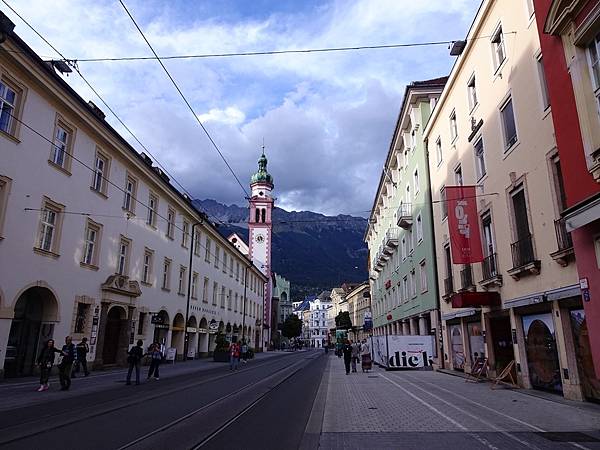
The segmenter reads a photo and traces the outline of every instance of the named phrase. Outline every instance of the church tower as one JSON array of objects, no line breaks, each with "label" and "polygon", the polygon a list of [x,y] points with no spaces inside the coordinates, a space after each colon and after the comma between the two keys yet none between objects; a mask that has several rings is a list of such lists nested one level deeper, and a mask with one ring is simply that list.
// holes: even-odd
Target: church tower
[{"label": "church tower", "polygon": [[274,187],[273,178],[267,171],[267,159],[263,151],[258,163],[258,170],[251,178],[251,196],[249,200],[249,255],[254,265],[262,271],[269,280],[264,287],[263,310],[263,345],[268,346],[270,339],[271,307],[271,295],[272,291],[271,270],[272,224],[272,210],[275,203],[271,193]]}]

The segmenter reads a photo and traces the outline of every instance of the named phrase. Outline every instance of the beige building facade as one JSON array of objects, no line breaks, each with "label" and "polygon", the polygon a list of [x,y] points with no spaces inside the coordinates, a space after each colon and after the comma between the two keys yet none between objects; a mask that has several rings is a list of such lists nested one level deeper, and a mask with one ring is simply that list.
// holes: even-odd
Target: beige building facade
[{"label": "beige building facade", "polygon": [[370,286],[368,282],[366,282],[359,285],[348,293],[346,297],[348,305],[348,310],[353,327],[352,340],[362,340],[369,336],[371,330],[364,330],[365,317],[365,313],[370,314],[371,312],[371,303]]},{"label": "beige building facade", "polygon": [[[485,1],[482,4],[467,36],[466,46],[456,61],[444,90],[424,131],[429,155],[442,326],[444,366],[469,372],[477,358],[488,357],[491,375],[495,376],[512,363],[511,373],[520,386],[554,391],[572,399],[582,399],[569,312],[582,306],[570,237],[559,217],[564,199],[561,168],[555,141],[534,13],[527,2],[512,0]],[[476,203],[484,260],[471,265],[454,265],[451,254],[448,215],[455,213],[449,210],[444,188],[459,185],[476,187]],[[474,293],[475,304],[464,308],[465,293]]]},{"label": "beige building facade", "polygon": [[265,276],[194,207],[190,198],[175,189],[167,176],[148,156],[137,152],[107,123],[101,111],[72,90],[51,65],[43,61],[14,33],[0,48],[0,86],[12,104],[2,104],[2,126],[0,130],[0,179],[2,183],[0,202],[0,366],[9,377],[32,374],[37,354],[45,341],[53,337],[60,346],[68,334],[77,342],[87,336],[91,351],[87,358],[98,366],[124,364],[128,347],[141,338],[146,346],[155,341],[167,348],[173,347],[182,358],[187,337],[188,358],[206,355],[214,348],[216,331],[260,345],[256,332],[262,328],[262,301]]}]

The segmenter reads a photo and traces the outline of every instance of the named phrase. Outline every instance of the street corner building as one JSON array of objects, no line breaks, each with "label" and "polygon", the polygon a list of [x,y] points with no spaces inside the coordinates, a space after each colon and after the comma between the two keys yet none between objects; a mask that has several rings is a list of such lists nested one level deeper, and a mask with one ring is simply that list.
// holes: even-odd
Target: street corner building
[{"label": "street corner building", "polygon": [[250,258],[220,234],[205,214],[195,208],[192,198],[174,188],[167,174],[143,153],[139,153],[107,123],[103,112],[95,105],[82,99],[57,73],[63,66],[43,60],[12,31],[0,46],[0,290],[0,368],[7,377],[33,374],[36,356],[46,339],[54,338],[59,346],[69,334],[77,342],[87,336],[91,351],[87,358],[97,367],[124,364],[128,347],[140,338],[147,347],[152,341],[174,350],[177,358],[206,356],[214,349],[216,333],[221,332],[230,340],[244,339],[259,351],[264,349],[266,317],[265,291],[270,275],[270,234],[262,228],[270,224],[270,213],[260,209],[272,180],[266,171],[266,157],[261,156],[259,171],[252,179],[256,217],[251,222]]},{"label": "street corner building", "polygon": [[[373,322],[373,335],[436,336],[439,327],[438,292],[435,261],[429,169],[423,135],[424,130],[446,83],[447,77],[414,82],[406,88],[401,108],[380,180],[365,237],[369,250],[369,276]],[[436,364],[441,364],[439,347],[434,358]]]},{"label": "street corner building", "polygon": [[[574,13],[570,5],[580,4],[581,15],[594,14],[595,33],[586,28],[589,38],[580,50],[579,68],[586,77],[598,70],[598,3],[558,1],[496,1],[483,1],[444,88],[423,133],[429,159],[441,325],[442,354],[444,367],[470,373],[478,360],[487,360],[491,376],[510,373],[520,386],[555,392],[573,400],[600,399],[598,378],[593,370],[592,347],[597,360],[599,339],[586,324],[587,316],[598,321],[598,307],[583,300],[579,277],[585,277],[592,289],[600,280],[598,265],[597,219],[598,184],[592,179],[593,159],[590,148],[575,147],[561,137],[556,119],[568,90],[565,74],[546,77],[548,68],[558,60],[556,45],[542,45],[546,38],[539,27],[549,26],[543,17],[551,2],[553,14],[561,15],[556,8]],[[597,93],[589,82],[580,98],[595,108],[586,120],[599,130]],[[590,72],[584,52],[596,55]],[[573,133],[576,127],[574,115],[567,126]],[[573,84],[580,78],[572,71]],[[599,132],[594,132],[597,150]]]}]

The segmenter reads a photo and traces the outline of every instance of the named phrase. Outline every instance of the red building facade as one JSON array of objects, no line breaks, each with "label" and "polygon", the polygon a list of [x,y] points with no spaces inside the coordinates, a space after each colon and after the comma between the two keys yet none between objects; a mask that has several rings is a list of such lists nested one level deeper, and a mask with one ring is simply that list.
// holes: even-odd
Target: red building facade
[{"label": "red building facade", "polygon": [[600,2],[596,0],[533,0],[541,45],[541,55],[539,59],[543,66],[560,161],[559,167],[564,181],[564,208],[561,212],[563,231],[574,249],[584,309],[571,311],[571,317],[578,369],[584,395],[588,398],[600,399]]}]

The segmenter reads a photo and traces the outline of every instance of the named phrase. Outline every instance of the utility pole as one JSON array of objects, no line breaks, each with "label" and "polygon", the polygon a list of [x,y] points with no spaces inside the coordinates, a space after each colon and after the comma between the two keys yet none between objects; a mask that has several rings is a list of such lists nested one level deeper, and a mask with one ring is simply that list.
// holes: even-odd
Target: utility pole
[{"label": "utility pole", "polygon": [[187,291],[187,297],[185,318],[184,347],[184,351],[183,360],[187,361],[188,358],[189,338],[188,326],[191,289],[193,270],[193,259],[195,243],[195,227],[202,224],[202,221],[198,221],[192,224],[191,232],[189,262],[188,276]]}]

